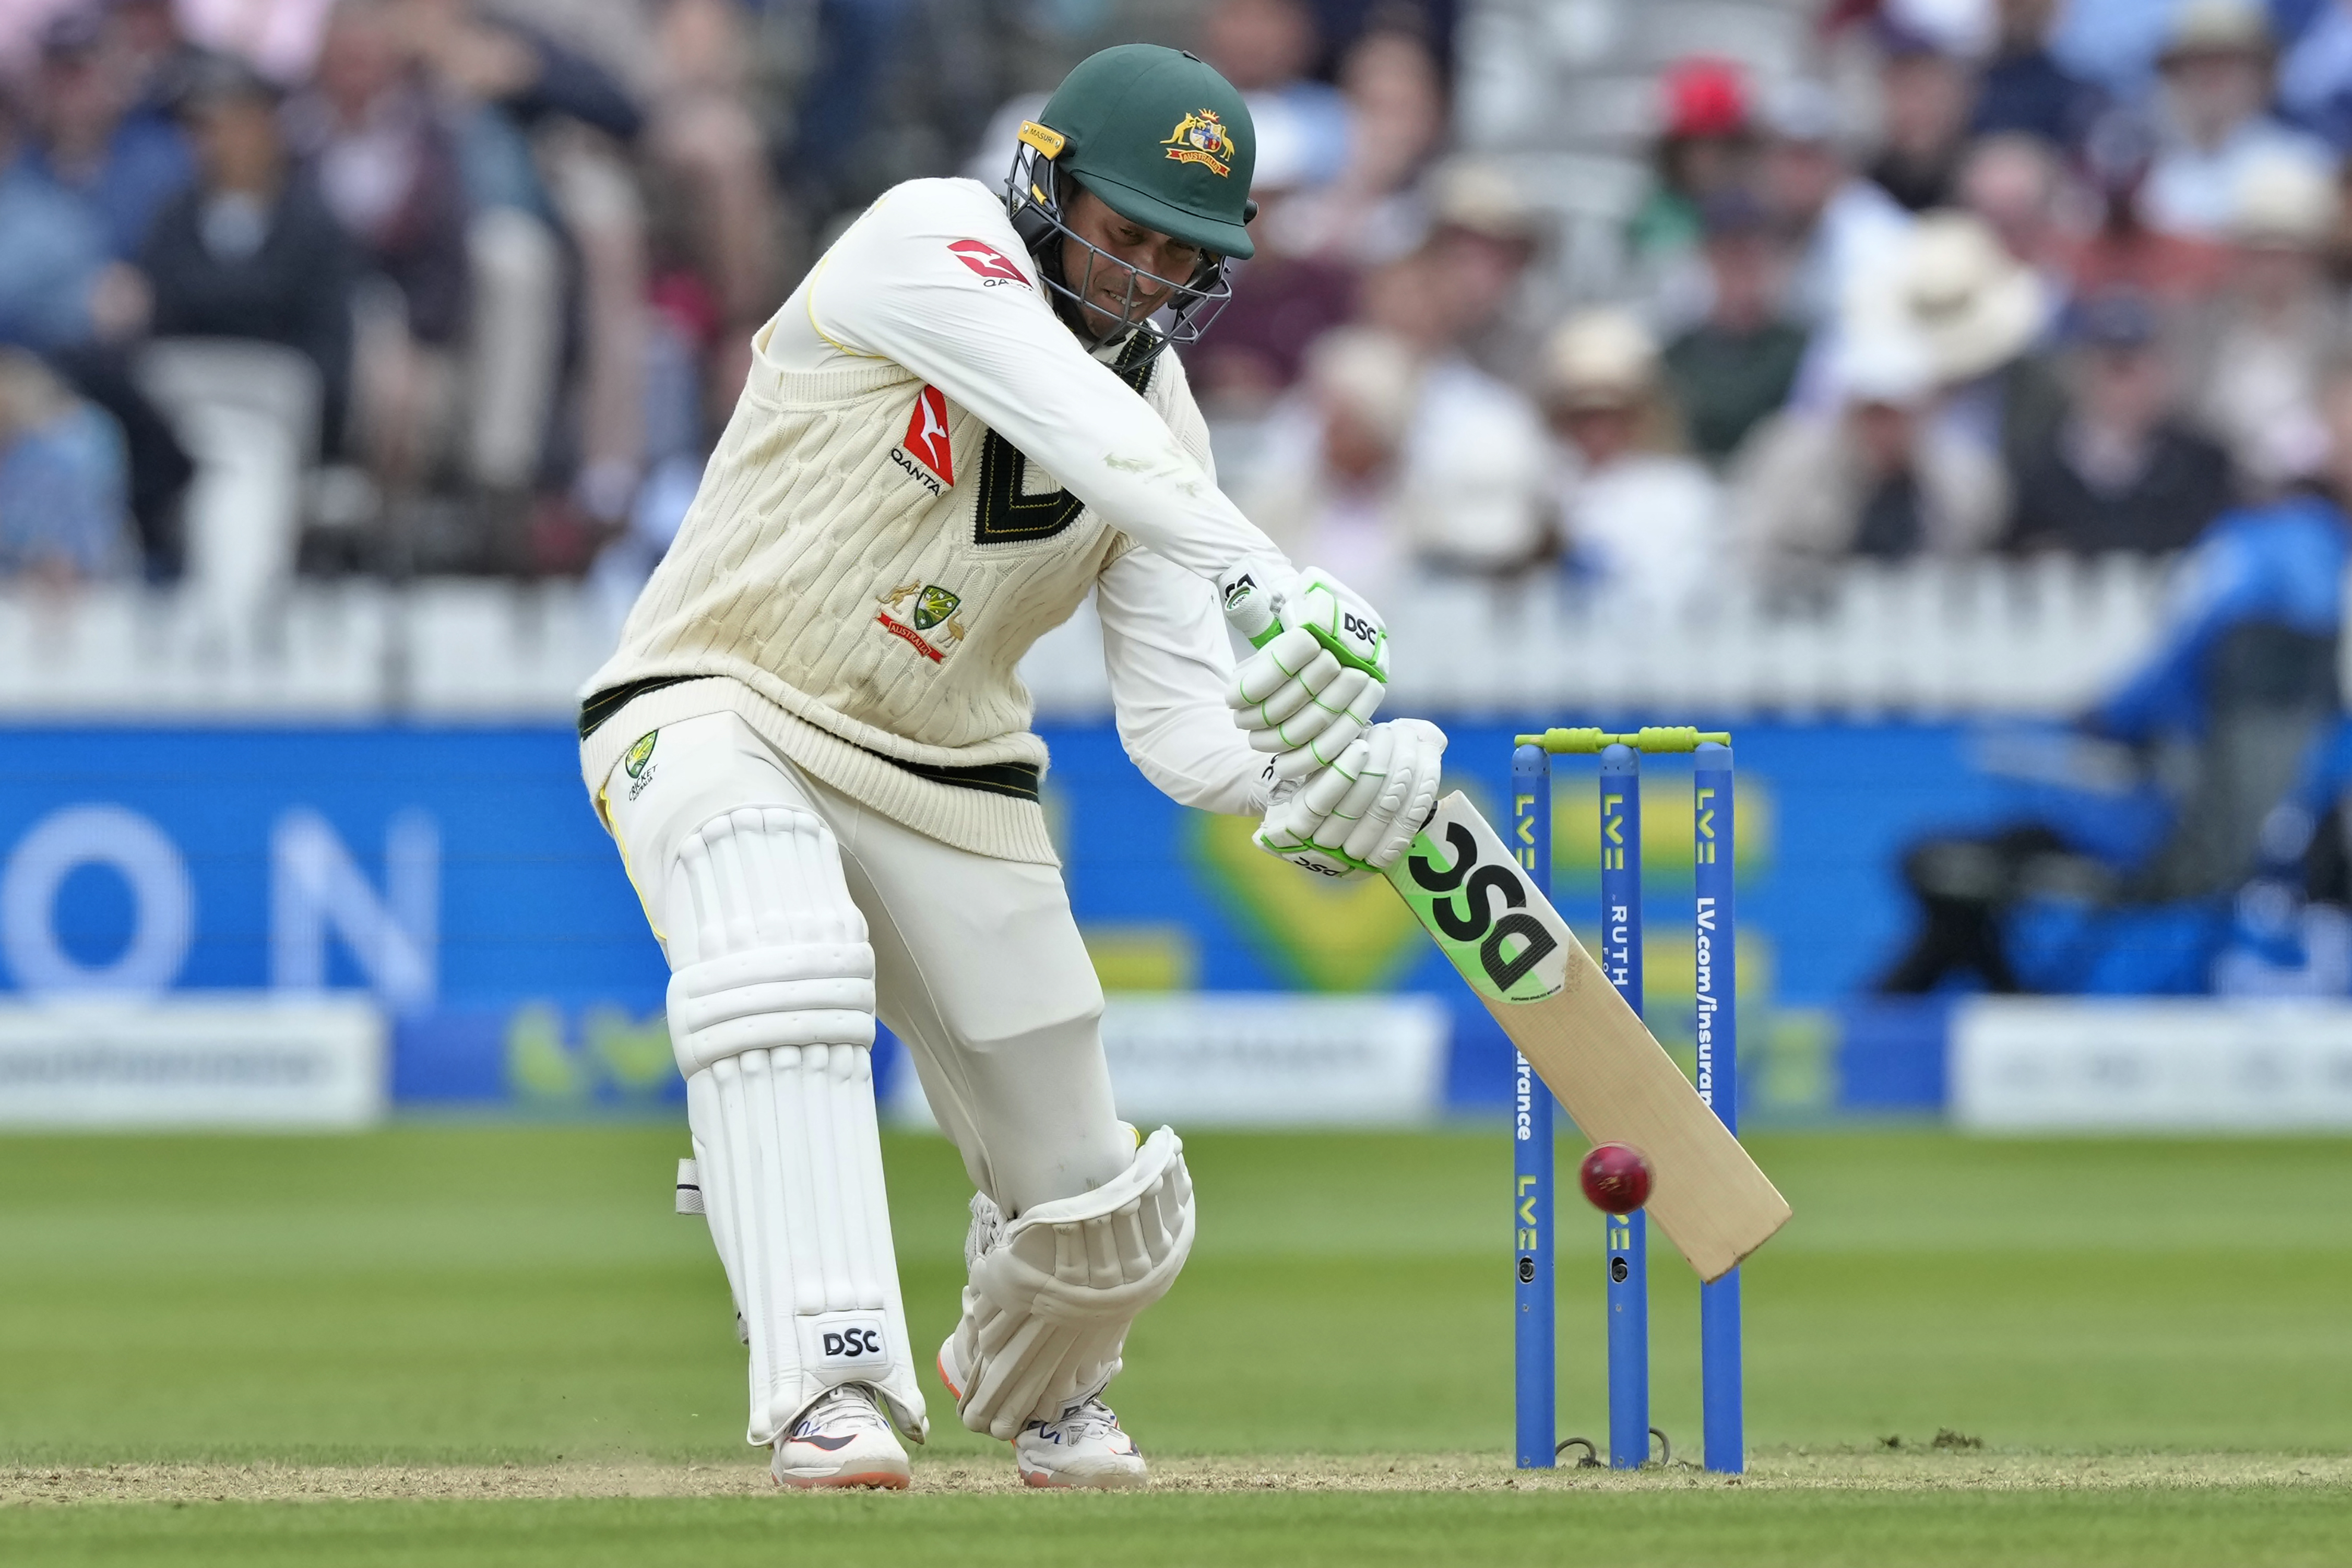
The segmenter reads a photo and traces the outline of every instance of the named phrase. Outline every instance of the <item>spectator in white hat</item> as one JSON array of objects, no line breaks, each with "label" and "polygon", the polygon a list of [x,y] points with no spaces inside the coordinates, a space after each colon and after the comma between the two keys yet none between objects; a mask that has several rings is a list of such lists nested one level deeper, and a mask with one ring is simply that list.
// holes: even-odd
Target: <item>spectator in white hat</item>
[{"label": "spectator in white hat", "polygon": [[1923,554],[1958,556],[1981,551],[1996,538],[2007,516],[2009,487],[2000,466],[1983,448],[1953,435],[1932,419],[1937,375],[1929,348],[1892,323],[1874,323],[1842,338],[1835,372],[1842,405],[1831,413],[1789,410],[1759,427],[1733,467],[1731,515],[1740,552],[1762,582],[1781,592],[1803,592],[1832,563],[1855,556],[1891,560]]},{"label": "spectator in white hat", "polygon": [[1942,431],[1976,447],[2014,477],[2065,413],[2063,383],[2041,343],[2051,319],[2051,300],[2040,278],[2008,252],[1988,223],[1972,214],[1949,210],[1927,215],[1914,227],[1893,267],[1865,280],[1850,301],[1846,331],[1867,336],[1892,332],[1920,344],[1939,397],[1933,419]]},{"label": "spectator in white hat", "polygon": [[2334,180],[2299,157],[2279,155],[2252,161],[2241,174],[2230,228],[2231,261],[2225,288],[2192,324],[2186,358],[2192,412],[2205,429],[2228,448],[2244,476],[2258,488],[2274,488],[2313,468],[2326,445],[2317,400],[2325,365],[2345,339],[2345,315],[2325,276],[2325,253],[2338,221],[2339,199]]},{"label": "spectator in white hat", "polygon": [[1721,498],[1717,485],[1702,464],[1675,449],[1678,422],[1663,391],[1659,346],[1634,317],[1622,310],[1600,310],[1575,315],[1557,329],[1546,347],[1541,370],[1544,408],[1559,443],[1558,518],[1570,570],[1654,610],[1671,611],[1686,607],[1711,573],[1721,569]]},{"label": "spectator in white hat", "polygon": [[2275,46],[2267,14],[2252,0],[2189,0],[2175,15],[2160,62],[2166,136],[2141,194],[2144,217],[2157,228],[2195,236],[2218,237],[2229,228],[2241,177],[2251,163],[2293,155],[2322,170],[2332,166],[2333,153],[2324,142],[2285,125],[2269,113]]},{"label": "spectator in white hat", "polygon": [[1487,372],[1524,383],[1530,351],[1550,317],[1538,298],[1544,279],[1535,265],[1542,248],[1543,225],[1522,184],[1496,163],[1465,156],[1438,166],[1427,181],[1431,226],[1424,247],[1442,294],[1438,306],[1455,347]]}]

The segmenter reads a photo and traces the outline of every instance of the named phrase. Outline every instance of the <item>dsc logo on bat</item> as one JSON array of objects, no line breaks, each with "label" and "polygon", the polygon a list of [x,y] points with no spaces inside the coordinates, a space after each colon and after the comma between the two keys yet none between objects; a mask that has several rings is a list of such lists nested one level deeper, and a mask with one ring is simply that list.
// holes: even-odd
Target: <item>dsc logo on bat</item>
[{"label": "dsc logo on bat", "polygon": [[[1473,947],[1480,973],[1498,997],[1530,1001],[1536,997],[1511,997],[1510,993],[1560,951],[1561,942],[1530,905],[1529,889],[1507,854],[1481,864],[1479,837],[1468,824],[1442,810],[1429,832],[1442,831],[1453,863],[1440,868],[1425,852],[1410,857],[1407,868],[1433,929],[1451,943]],[[1560,987],[1546,974],[1540,994],[1549,994]],[[1505,943],[1507,938],[1520,939],[1517,952],[1506,953]],[[1496,913],[1495,900],[1499,894],[1502,912]],[[1421,841],[1424,848],[1433,847],[1426,835]],[[1470,972],[1457,953],[1457,965]]]}]

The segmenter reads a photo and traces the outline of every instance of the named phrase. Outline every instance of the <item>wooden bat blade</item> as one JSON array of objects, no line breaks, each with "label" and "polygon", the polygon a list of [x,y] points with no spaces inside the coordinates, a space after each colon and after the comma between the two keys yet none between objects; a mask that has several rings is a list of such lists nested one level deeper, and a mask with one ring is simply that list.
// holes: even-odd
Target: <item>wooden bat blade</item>
[{"label": "wooden bat blade", "polygon": [[1648,1157],[1656,1178],[1647,1210],[1704,1281],[1719,1278],[1771,1237],[1792,1215],[1790,1206],[1614,988],[1478,811],[1458,792],[1446,795],[1411,848],[1385,874],[1588,1139],[1629,1143]]}]

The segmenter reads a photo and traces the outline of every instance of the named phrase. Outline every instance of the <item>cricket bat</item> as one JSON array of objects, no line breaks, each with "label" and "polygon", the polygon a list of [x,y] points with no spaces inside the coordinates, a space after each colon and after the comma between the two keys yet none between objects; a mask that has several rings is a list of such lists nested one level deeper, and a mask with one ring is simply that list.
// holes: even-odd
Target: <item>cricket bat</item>
[{"label": "cricket bat", "polygon": [[1791,1215],[1790,1207],[1615,989],[1484,817],[1461,793],[1446,795],[1411,847],[1384,873],[1588,1139],[1628,1143],[1648,1157],[1655,1179],[1647,1210],[1704,1281],[1718,1279],[1773,1235]]}]

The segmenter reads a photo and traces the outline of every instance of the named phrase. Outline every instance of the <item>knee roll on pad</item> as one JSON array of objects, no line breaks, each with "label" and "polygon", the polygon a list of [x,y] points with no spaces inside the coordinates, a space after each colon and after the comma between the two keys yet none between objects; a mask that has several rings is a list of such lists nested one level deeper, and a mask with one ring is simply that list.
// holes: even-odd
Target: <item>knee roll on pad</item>
[{"label": "knee roll on pad", "polygon": [[667,995],[672,1046],[681,1074],[688,1078],[721,1060],[750,1051],[792,1047],[840,1045],[870,1047],[875,1038],[874,956],[870,946],[863,942],[762,947],[688,964],[673,973]]},{"label": "knee roll on pad", "polygon": [[812,813],[786,806],[740,807],[707,823],[679,847],[671,882],[672,919],[678,963],[667,988],[667,1007],[673,1047],[682,1075],[689,1078],[719,1060],[748,1051],[802,1046],[873,1045],[876,966],[861,914],[848,897],[831,830]]},{"label": "knee roll on pad", "polygon": [[973,1430],[1010,1440],[1032,1419],[1054,1419],[1068,1405],[1100,1392],[1118,1371],[1125,1335],[1137,1315],[1168,1291],[1189,1255],[1196,1226],[1192,1190],[1177,1134],[1163,1126],[1144,1143],[1129,1169],[1102,1189],[1042,1205],[1001,1226],[981,1215],[967,1250],[970,1274],[954,1348],[967,1381],[958,1405],[962,1423]]}]

